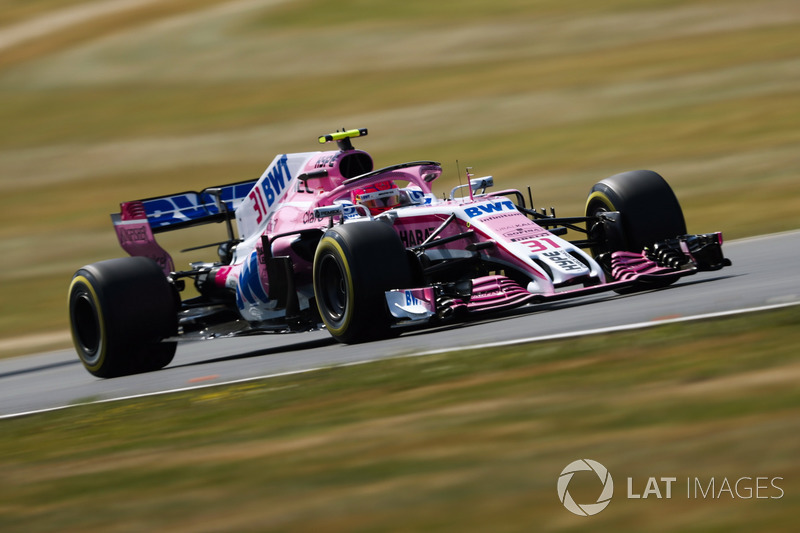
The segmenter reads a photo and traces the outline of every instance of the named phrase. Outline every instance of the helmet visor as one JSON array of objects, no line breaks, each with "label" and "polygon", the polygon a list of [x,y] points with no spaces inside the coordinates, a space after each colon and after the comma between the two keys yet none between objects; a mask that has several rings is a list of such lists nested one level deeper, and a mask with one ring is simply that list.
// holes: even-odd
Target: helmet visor
[{"label": "helmet visor", "polygon": [[384,210],[395,206],[400,203],[400,194],[399,189],[393,187],[392,189],[382,190],[371,192],[365,192],[358,195],[358,202],[370,209],[375,209]]}]

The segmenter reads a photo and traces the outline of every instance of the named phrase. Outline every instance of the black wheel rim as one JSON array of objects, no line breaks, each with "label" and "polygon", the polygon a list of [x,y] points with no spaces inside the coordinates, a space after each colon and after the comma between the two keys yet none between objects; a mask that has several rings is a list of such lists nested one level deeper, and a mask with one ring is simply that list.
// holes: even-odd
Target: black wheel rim
[{"label": "black wheel rim", "polygon": [[[609,212],[608,208],[603,204],[598,202],[599,203],[593,203],[587,213],[587,217],[596,217],[603,213]],[[590,247],[593,256],[596,258],[605,253],[610,252],[608,244],[604,242],[604,243],[595,245]],[[596,229],[591,227],[590,238],[596,239],[600,229],[599,227]]]},{"label": "black wheel rim", "polygon": [[72,302],[72,310],[73,328],[76,340],[81,350],[81,356],[88,364],[93,364],[97,357],[101,339],[101,333],[100,326],[96,310],[94,304],[90,295],[84,292],[80,292],[74,295]]},{"label": "black wheel rim", "polygon": [[348,285],[346,277],[341,266],[334,256],[326,255],[321,260],[318,274],[320,293],[323,311],[329,320],[334,323],[340,322],[343,318],[346,312],[348,299]]}]

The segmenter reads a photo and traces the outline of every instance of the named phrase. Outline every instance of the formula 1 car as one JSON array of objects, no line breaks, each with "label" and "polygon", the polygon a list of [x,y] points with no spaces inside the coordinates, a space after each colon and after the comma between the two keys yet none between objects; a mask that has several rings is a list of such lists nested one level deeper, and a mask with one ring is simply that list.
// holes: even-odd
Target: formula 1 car
[{"label": "formula 1 car", "polygon": [[[554,210],[534,210],[531,194],[512,189],[489,192],[495,182],[491,176],[476,178],[467,171],[466,183],[453,188],[448,197],[437,198],[430,187],[443,171],[435,161],[414,161],[374,170],[371,155],[353,147],[351,139],[368,134],[366,128],[323,135],[319,143],[337,142],[338,150],[277,155],[259,179],[123,203],[111,218],[121,246],[130,256],[86,265],[76,272],[69,288],[69,312],[74,345],[86,369],[95,376],[110,377],[161,369],[172,361],[180,338],[209,338],[265,332],[293,332],[325,327],[338,342],[355,343],[395,336],[407,325],[443,323],[495,311],[607,291],[623,292],[667,286],[682,276],[731,265],[721,251],[722,233],[688,235],[680,205],[668,184],[655,172],[643,170],[621,173],[605,179],[591,187],[584,216],[556,217]],[[224,223],[228,239],[208,246],[218,247],[215,261],[192,263],[188,270],[177,270],[170,254],[157,243],[155,234],[210,223]],[[196,291],[186,290],[190,280]]]}]

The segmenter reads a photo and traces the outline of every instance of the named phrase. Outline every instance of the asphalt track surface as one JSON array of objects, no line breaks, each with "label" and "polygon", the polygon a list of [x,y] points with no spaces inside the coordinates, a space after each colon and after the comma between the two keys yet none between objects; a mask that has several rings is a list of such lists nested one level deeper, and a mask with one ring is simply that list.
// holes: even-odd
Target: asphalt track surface
[{"label": "asphalt track surface", "polygon": [[358,345],[336,344],[326,331],[286,334],[275,334],[203,341],[180,344],[174,362],[159,372],[106,380],[95,378],[86,372],[72,349],[0,361],[0,418],[72,405],[193,388],[338,365],[359,363],[385,358],[414,355],[433,351],[466,348],[483,344],[514,341],[639,324],[655,324],[668,320],[787,304],[800,304],[800,230],[725,243],[723,249],[734,265],[725,269],[686,277],[669,288],[630,295],[602,294],[532,307],[468,323],[406,333],[395,339]]}]

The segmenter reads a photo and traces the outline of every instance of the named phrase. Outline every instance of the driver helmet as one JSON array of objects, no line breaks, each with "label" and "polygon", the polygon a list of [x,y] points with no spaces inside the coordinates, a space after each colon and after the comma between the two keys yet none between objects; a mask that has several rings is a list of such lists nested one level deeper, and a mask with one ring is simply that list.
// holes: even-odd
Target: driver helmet
[{"label": "driver helmet", "polygon": [[358,204],[363,205],[368,208],[373,215],[382,213],[400,204],[401,198],[400,190],[394,181],[390,180],[385,180],[363,188],[355,189],[351,192],[351,198],[354,204]]}]

